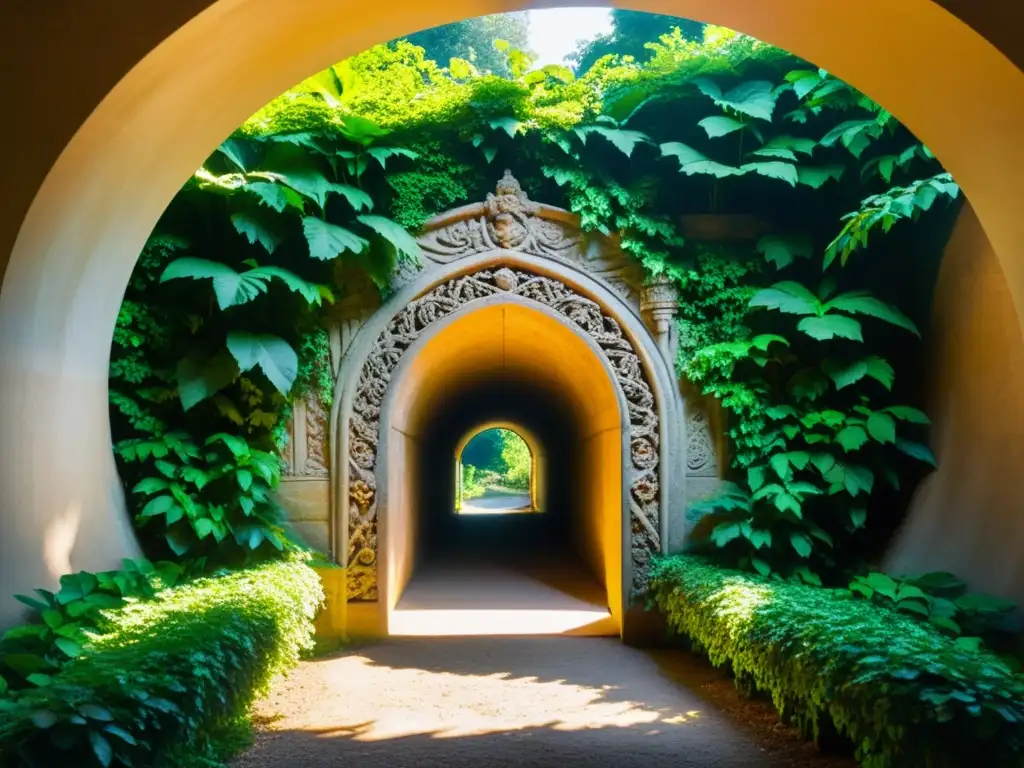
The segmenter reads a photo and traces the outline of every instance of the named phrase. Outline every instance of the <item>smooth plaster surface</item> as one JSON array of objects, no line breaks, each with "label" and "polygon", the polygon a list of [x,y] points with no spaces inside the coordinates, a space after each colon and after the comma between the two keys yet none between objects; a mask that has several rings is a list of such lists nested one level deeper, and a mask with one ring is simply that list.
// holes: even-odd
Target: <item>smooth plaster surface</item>
[{"label": "smooth plaster surface", "polygon": [[938,469],[920,484],[906,522],[896,538],[887,566],[893,572],[951,571],[969,578],[972,588],[1011,597],[1024,606],[1024,491],[1021,484],[1024,465],[1024,345],[1016,326],[1017,317],[1003,272],[973,210],[965,205],[945,251],[934,296],[928,370],[928,412],[934,423],[930,440],[938,461]]},{"label": "smooth plaster surface", "polygon": [[[0,126],[6,157],[0,223],[0,259],[7,258],[0,298],[0,393],[0,627],[16,619],[18,607],[6,594],[53,584],[62,570],[108,568],[136,551],[110,457],[106,386],[110,338],[123,289],[146,236],[175,192],[219,141],[266,101],[310,74],[375,42],[463,17],[523,8],[521,0],[454,0],[438,3],[313,0],[163,0],[144,7],[122,0],[89,0],[55,5],[13,0],[0,9],[0,73],[6,103],[18,107]],[[1020,125],[1024,124],[1024,73],[980,35],[930,0],[773,0],[633,0],[622,7],[682,15],[731,26],[788,49],[851,82],[888,108],[934,150],[969,196],[1004,273],[1013,306],[1024,304],[1024,217],[1019,215],[1018,182],[1024,175],[1024,156],[1018,150]],[[1006,3],[977,2],[955,8],[1019,56],[1020,37],[1005,34]]]}]

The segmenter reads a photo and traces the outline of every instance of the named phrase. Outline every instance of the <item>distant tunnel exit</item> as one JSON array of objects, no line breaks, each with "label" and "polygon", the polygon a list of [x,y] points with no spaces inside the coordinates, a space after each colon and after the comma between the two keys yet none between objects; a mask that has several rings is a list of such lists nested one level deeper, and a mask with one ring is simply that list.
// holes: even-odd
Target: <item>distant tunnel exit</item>
[{"label": "distant tunnel exit", "polygon": [[511,426],[490,426],[473,431],[455,456],[456,486],[455,512],[462,515],[539,513],[543,511],[538,504],[539,445],[531,447],[527,439]]}]

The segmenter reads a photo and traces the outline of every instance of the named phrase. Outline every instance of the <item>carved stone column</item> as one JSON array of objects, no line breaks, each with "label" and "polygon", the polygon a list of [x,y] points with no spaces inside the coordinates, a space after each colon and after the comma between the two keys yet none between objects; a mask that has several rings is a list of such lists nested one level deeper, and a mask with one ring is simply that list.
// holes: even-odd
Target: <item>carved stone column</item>
[{"label": "carved stone column", "polygon": [[678,346],[678,334],[675,320],[679,313],[679,295],[677,286],[668,276],[662,275],[652,279],[642,290],[640,309],[667,362],[674,369]]}]

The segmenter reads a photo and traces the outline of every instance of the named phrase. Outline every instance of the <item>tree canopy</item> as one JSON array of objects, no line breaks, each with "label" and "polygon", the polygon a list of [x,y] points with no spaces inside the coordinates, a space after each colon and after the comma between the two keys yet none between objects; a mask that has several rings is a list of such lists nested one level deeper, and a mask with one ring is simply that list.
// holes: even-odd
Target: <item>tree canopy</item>
[{"label": "tree canopy", "polygon": [[442,66],[447,66],[452,58],[460,58],[471,62],[480,72],[508,76],[509,72],[504,54],[495,48],[494,40],[506,40],[514,49],[527,49],[529,24],[526,12],[512,13],[491,15],[468,19],[452,24],[421,31],[406,37],[408,41],[424,49],[426,58],[436,61]]}]

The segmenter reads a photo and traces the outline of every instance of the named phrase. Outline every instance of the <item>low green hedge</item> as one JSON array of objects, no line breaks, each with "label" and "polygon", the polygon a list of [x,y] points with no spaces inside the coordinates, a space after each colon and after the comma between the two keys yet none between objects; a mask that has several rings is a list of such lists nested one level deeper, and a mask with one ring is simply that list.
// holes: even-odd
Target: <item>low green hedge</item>
[{"label": "low green hedge", "polygon": [[244,724],[250,704],[266,689],[273,676],[295,665],[301,652],[312,647],[313,616],[324,597],[318,575],[302,561],[279,562],[199,580],[161,592],[155,600],[136,602],[105,613],[100,633],[94,634],[81,656],[67,663],[45,686],[12,691],[0,700],[0,766],[144,766],[217,765],[225,734]]},{"label": "low green hedge", "polygon": [[739,685],[770,694],[778,711],[812,738],[833,732],[852,741],[861,764],[867,768],[895,766],[1020,766],[1024,755],[1024,680],[988,651],[971,649],[901,614],[852,597],[848,592],[770,580],[760,576],[721,569],[695,557],[683,556],[660,560],[652,570],[650,594],[672,629],[688,639],[717,666],[730,665]]}]

